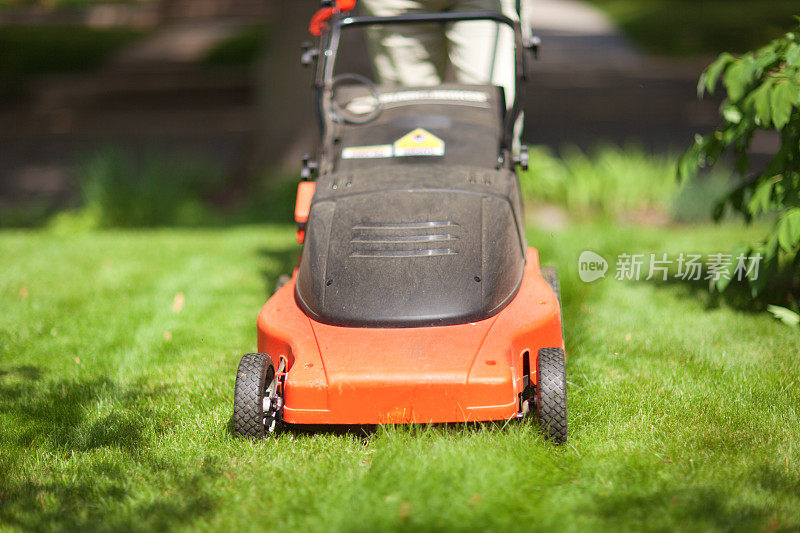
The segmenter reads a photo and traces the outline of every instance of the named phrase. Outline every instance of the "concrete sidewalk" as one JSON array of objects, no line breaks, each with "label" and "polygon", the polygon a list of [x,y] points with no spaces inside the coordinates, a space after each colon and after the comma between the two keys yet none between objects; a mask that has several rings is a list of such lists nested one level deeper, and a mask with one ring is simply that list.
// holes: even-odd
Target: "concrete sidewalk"
[{"label": "concrete sidewalk", "polygon": [[575,0],[529,0],[528,6],[530,22],[536,35],[542,39],[540,60],[537,64],[537,69],[554,70],[590,71],[597,70],[629,70],[643,67],[648,61],[619,30],[605,14],[589,4]]}]

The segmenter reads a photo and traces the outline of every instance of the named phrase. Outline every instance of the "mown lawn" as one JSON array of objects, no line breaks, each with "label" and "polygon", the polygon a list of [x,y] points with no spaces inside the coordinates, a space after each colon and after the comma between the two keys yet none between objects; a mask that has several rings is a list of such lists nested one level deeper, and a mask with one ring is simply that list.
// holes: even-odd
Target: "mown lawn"
[{"label": "mown lawn", "polygon": [[378,429],[372,436],[286,433],[273,440],[251,443],[228,434],[235,368],[241,353],[255,349],[255,316],[278,274],[291,268],[296,250],[290,225],[212,230],[114,231],[65,236],[43,231],[3,231],[0,239],[0,529],[49,530],[185,529],[242,530],[504,529],[561,530],[795,530],[800,527],[800,334],[767,316],[713,304],[696,286],[674,283],[600,281],[586,285],[577,280],[576,256],[586,247],[609,257],[622,252],[717,252],[759,232],[735,225],[647,228],[585,223],[554,232],[529,231],[530,242],[540,247],[544,259],[561,267],[568,354],[570,441],[564,448],[549,446],[530,425]]}]

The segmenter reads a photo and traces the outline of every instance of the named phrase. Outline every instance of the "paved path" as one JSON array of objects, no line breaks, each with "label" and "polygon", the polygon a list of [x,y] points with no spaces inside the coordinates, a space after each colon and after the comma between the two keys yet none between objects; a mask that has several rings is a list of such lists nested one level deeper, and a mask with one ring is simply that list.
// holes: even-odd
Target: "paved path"
[{"label": "paved path", "polygon": [[610,19],[603,13],[589,4],[574,0],[530,0],[530,20],[535,32],[542,40],[542,52],[538,68],[552,70],[584,70],[591,71],[607,69],[624,70],[642,67],[646,63],[646,59],[618,30]]},{"label": "paved path", "polygon": [[689,145],[695,132],[705,130],[715,124],[718,101],[711,99],[698,103],[696,95],[696,81],[705,61],[680,61],[652,58],[639,51],[614,25],[607,16],[589,4],[575,0],[530,0],[531,18],[534,31],[542,40],[540,59],[535,65],[533,78],[528,87],[524,106],[526,110],[525,138],[529,143],[543,144],[556,148],[569,144],[590,148],[602,143],[623,144],[633,142],[653,151],[680,150]]}]

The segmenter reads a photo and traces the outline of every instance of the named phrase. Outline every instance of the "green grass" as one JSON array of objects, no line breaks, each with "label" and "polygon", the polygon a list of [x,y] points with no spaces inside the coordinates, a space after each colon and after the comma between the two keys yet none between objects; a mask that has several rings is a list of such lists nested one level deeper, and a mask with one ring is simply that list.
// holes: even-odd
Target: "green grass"
[{"label": "green grass", "polygon": [[743,52],[763,45],[795,26],[793,15],[800,15],[800,5],[794,0],[590,0],[606,12],[617,22],[623,31],[647,50],[659,54],[684,56],[716,54],[725,51]]},{"label": "green grass", "polygon": [[246,223],[281,222],[292,219],[298,179],[292,174],[269,173],[254,177],[243,185],[227,176],[219,164],[203,154],[192,151],[168,154],[158,150],[148,150],[141,154],[135,154],[110,144],[83,158],[75,168],[78,187],[69,203],[74,207],[65,208],[63,199],[38,198],[31,201],[14,203],[0,208],[0,228],[48,227],[62,234],[111,228],[158,227],[220,227]]},{"label": "green grass", "polygon": [[[38,230],[0,232],[0,309],[0,529],[45,530],[149,529],[270,530],[528,529],[537,530],[787,530],[800,528],[800,375],[798,334],[765,314],[754,314],[709,300],[699,287],[682,284],[603,280],[584,285],[576,277],[576,257],[585,247],[610,257],[621,252],[715,252],[759,232],[736,225],[650,228],[586,222],[557,232],[530,230],[529,239],[562,274],[569,375],[570,444],[562,448],[551,447],[528,425],[380,429],[367,439],[349,435],[290,433],[256,443],[234,438],[228,432],[235,368],[241,353],[255,349],[255,316],[278,275],[291,269],[297,251],[291,226],[242,227],[222,230],[119,230],[66,236]],[[176,313],[176,294],[186,302]]]},{"label": "green grass", "polygon": [[681,186],[676,177],[677,156],[670,154],[651,154],[638,147],[599,146],[586,153],[576,147],[565,147],[557,157],[545,146],[532,146],[530,150],[530,166],[528,171],[521,173],[520,182],[523,196],[529,205],[546,204],[563,207],[572,218],[587,220],[600,218],[609,220],[634,219],[656,214],[662,218],[685,222],[710,219],[713,202],[734,186],[731,171],[721,166]]},{"label": "green grass", "polygon": [[78,210],[59,214],[50,223],[56,226],[67,226],[81,225],[93,228],[157,226],[175,225],[182,226],[195,226],[216,222],[217,218],[206,200],[225,187],[224,171],[210,159],[197,154],[166,157],[162,154],[151,152],[137,159],[130,154],[116,147],[111,146],[98,151],[84,161],[78,172],[82,207]]},{"label": "green grass", "polygon": [[528,171],[521,174],[520,180],[523,196],[528,200],[562,206],[578,217],[593,218],[599,215],[605,217],[618,217],[626,212],[653,209],[667,210],[679,191],[679,186],[676,176],[675,158],[669,155],[651,155],[635,147],[622,148],[611,146],[599,147],[587,154],[576,147],[566,147],[557,158],[547,147],[537,146],[530,149],[530,166]]}]

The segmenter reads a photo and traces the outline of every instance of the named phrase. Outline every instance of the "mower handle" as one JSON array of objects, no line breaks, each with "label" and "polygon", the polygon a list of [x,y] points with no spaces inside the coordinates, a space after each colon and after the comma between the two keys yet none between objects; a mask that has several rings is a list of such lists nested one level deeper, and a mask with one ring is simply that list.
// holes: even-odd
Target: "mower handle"
[{"label": "mower handle", "polygon": [[[506,112],[503,136],[503,144],[501,148],[510,149],[512,145],[514,125],[521,110],[522,91],[525,77],[524,52],[525,48],[520,23],[499,12],[488,11],[424,13],[408,13],[389,17],[377,16],[344,16],[340,13],[335,13],[321,37],[320,47],[315,84],[318,95],[318,110],[322,113],[324,108],[323,95],[325,87],[329,87],[333,78],[333,71],[337,56],[341,32],[343,28],[377,25],[391,25],[429,23],[449,23],[471,21],[492,21],[509,26],[514,31],[515,51],[515,93],[513,105]],[[321,118],[320,126],[324,129]]]}]

